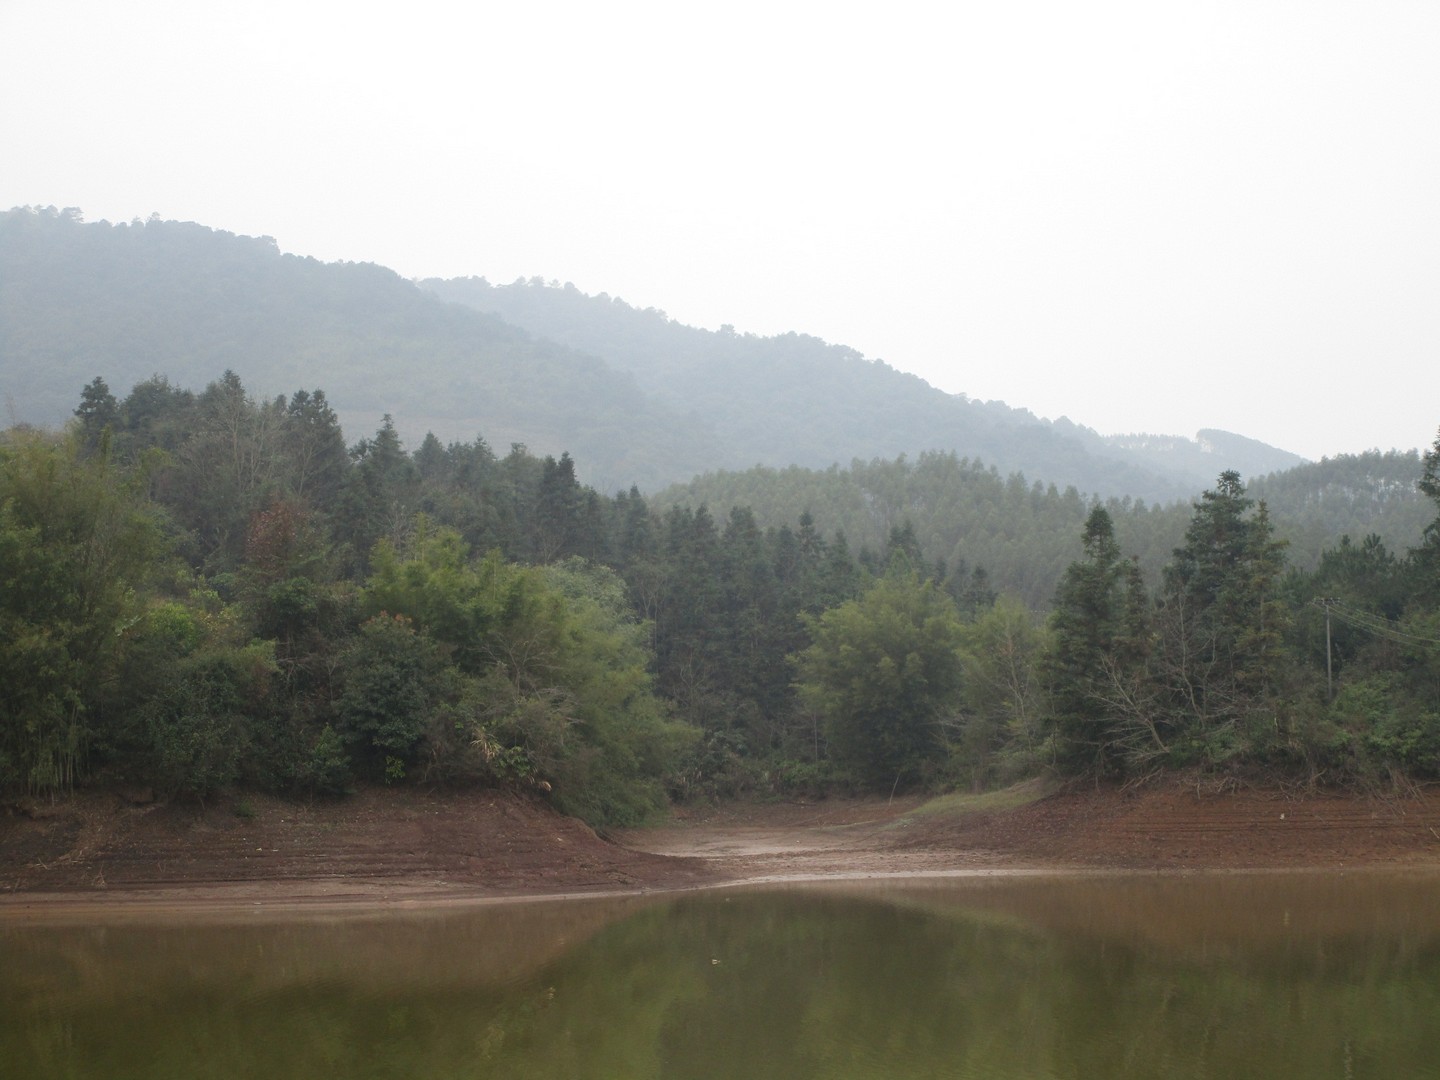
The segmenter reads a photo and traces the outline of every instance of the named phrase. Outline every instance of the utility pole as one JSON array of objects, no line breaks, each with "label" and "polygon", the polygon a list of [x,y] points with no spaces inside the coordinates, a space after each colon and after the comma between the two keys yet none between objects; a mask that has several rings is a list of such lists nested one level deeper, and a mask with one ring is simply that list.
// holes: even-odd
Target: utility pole
[{"label": "utility pole", "polygon": [[1332,649],[1331,620],[1331,604],[1336,602],[1337,598],[1332,597],[1320,598],[1316,597],[1314,601],[1323,607],[1325,613],[1326,631],[1327,665],[1327,701],[1333,701],[1333,672]]}]

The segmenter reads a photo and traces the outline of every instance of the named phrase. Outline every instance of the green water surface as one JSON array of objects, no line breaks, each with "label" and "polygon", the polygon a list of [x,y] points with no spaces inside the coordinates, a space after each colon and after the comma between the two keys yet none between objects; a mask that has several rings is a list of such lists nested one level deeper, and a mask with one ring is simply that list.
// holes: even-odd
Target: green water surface
[{"label": "green water surface", "polygon": [[340,918],[248,918],[178,924],[36,925],[12,918],[0,923],[0,1076],[19,1078],[491,1078],[1121,1078],[1440,1078],[1440,877],[1372,874],[963,880],[696,893],[667,898],[599,899]]}]

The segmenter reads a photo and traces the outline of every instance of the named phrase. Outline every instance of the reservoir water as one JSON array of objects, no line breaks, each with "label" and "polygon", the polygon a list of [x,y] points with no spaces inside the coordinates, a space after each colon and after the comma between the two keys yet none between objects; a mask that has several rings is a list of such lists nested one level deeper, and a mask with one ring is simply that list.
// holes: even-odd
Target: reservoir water
[{"label": "reservoir water", "polygon": [[1440,876],[1370,873],[954,879],[815,885],[305,917],[256,912],[175,922],[131,913],[42,925],[17,916],[0,919],[0,1074],[8,1078],[424,1078],[930,1078],[1377,1078],[1440,1077]]}]

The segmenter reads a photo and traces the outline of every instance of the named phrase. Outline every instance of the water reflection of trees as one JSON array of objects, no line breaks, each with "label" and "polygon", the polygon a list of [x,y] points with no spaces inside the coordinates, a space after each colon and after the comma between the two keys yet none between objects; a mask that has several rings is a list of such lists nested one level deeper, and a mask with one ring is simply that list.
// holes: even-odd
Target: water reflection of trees
[{"label": "water reflection of trees", "polygon": [[[137,986],[135,994],[3,1000],[0,1054],[35,1076],[252,1076],[599,1077],[1215,1077],[1421,1074],[1440,1035],[1440,925],[1421,903],[1424,882],[1383,891],[1296,878],[1278,891],[1243,881],[1227,900],[1221,886],[1205,882],[1009,882],[1007,887],[889,891],[860,896],[831,892],[708,893],[645,906],[618,921],[577,933],[576,943],[508,979],[459,977],[467,961],[483,973],[502,924],[450,924],[449,956],[431,982],[414,970],[402,978],[331,977],[315,981],[248,983],[238,965],[234,979]],[[1352,913],[1350,930],[1318,913],[1337,902]],[[1366,923],[1367,895],[1392,913]],[[1224,909],[1251,913],[1225,923]],[[1175,949],[1166,939],[1191,934]],[[1256,933],[1267,917],[1277,928]]]}]

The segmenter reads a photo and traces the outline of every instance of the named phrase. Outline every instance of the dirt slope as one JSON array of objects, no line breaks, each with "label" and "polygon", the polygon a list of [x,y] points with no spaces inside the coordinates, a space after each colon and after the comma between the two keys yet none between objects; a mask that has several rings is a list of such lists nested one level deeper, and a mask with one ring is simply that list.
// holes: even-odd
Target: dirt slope
[{"label": "dirt slope", "polygon": [[1418,791],[1406,796],[1382,797],[1335,793],[1297,793],[1271,788],[1210,789],[1191,780],[1166,780],[1134,792],[1092,787],[1065,791],[1009,811],[923,819],[901,839],[900,845],[1016,856],[1046,862],[1111,869],[1245,869],[1440,864],[1440,792]]},{"label": "dirt slope", "polygon": [[1275,790],[1207,790],[1192,783],[1171,781],[1130,792],[1110,788],[1066,790],[1008,810],[933,809],[915,800],[844,800],[681,809],[668,826],[605,837],[529,798],[493,792],[428,793],[411,790],[369,790],[342,802],[295,803],[258,796],[199,807],[136,805],[113,794],[89,794],[56,804],[30,804],[0,813],[0,905],[12,907],[143,895],[171,902],[392,902],[685,888],[745,880],[949,872],[1002,872],[1031,869],[1217,869],[1440,865],[1440,793],[1386,799],[1334,794],[1287,795]]},{"label": "dirt slope", "polygon": [[603,839],[584,824],[557,814],[538,800],[497,792],[428,793],[414,790],[371,789],[339,802],[301,803],[255,795],[206,806],[134,805],[115,795],[88,794],[57,804],[32,804],[0,816],[0,897],[7,893],[98,892],[124,890],[196,890],[225,885],[233,895],[284,894],[325,899],[440,896],[457,893],[503,895],[639,889],[657,880],[675,886],[705,883],[713,875],[703,863],[635,852]]}]

